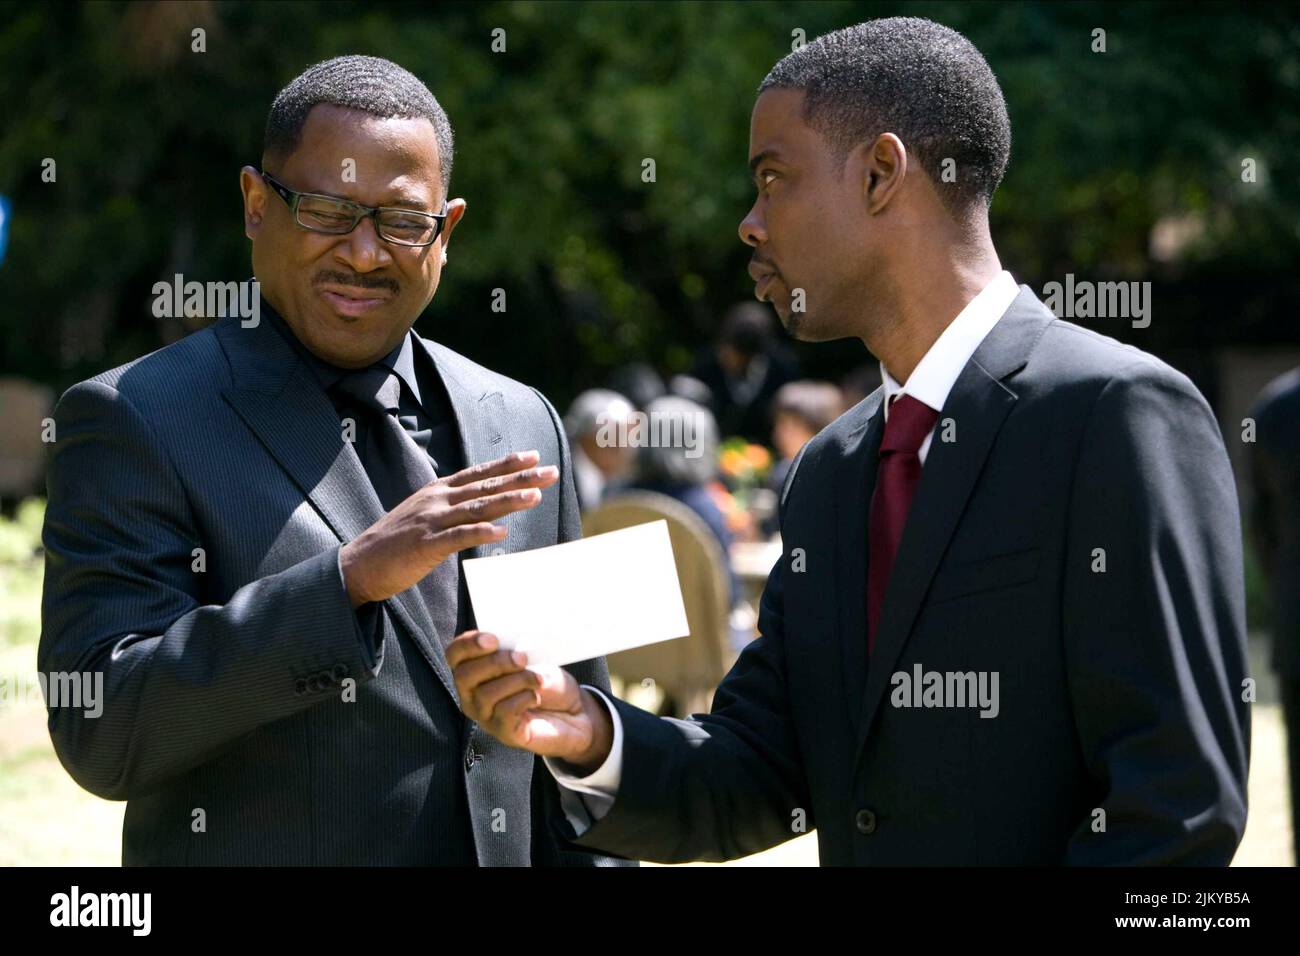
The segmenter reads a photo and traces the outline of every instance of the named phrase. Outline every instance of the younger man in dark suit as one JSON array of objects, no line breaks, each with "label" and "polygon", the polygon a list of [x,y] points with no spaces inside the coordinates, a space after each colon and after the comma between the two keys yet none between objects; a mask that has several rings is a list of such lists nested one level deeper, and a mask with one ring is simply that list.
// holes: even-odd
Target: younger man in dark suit
[{"label": "younger man in dark suit", "polygon": [[740,227],[758,297],[771,302],[791,335],[810,342],[856,337],[881,361],[884,385],[809,442],[792,468],[781,502],[784,554],[769,574],[755,639],[717,690],[711,713],[683,721],[657,718],[555,672],[526,670],[496,649],[495,635],[465,634],[447,649],[467,711],[499,739],[544,755],[565,790],[568,836],[611,853],[661,861],[731,858],[765,849],[815,825],[823,864],[1228,864],[1245,829],[1249,720],[1242,694],[1246,648],[1240,525],[1233,478],[1213,414],[1187,378],[1145,353],[1057,319],[1002,268],[988,230],[988,207],[1008,161],[1011,132],[1002,93],[982,55],[959,33],[925,20],[895,17],[833,32],[785,57],[764,80],[751,120],[750,167],[759,196]]}]

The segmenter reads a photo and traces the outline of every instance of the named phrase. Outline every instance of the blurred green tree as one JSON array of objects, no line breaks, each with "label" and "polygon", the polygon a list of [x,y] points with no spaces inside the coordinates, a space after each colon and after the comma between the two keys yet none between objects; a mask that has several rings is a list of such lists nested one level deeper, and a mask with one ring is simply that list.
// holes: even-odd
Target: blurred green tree
[{"label": "blurred green tree", "polygon": [[[453,191],[470,205],[438,296],[419,326],[423,333],[546,390],[559,405],[617,365],[638,358],[668,371],[682,370],[728,304],[751,294],[736,228],[753,198],[746,172],[748,119],[756,86],[801,29],[807,38],[874,16],[903,13],[931,17],[962,31],[982,49],[1003,84],[1013,120],[1013,157],[992,215],[1005,264],[1035,287],[1066,273],[1153,280],[1181,290],[1186,312],[1144,341],[1145,347],[1284,337],[1296,341],[1288,310],[1300,302],[1293,270],[1300,246],[1297,144],[1300,134],[1300,26],[1286,8],[1190,4],[742,3],[521,3],[91,3],[76,7],[0,5],[0,191],[14,202],[9,252],[0,270],[0,347],[3,369],[62,386],[170,342],[192,329],[182,321],[151,316],[150,288],[178,272],[195,279],[238,279],[251,271],[240,221],[238,169],[258,160],[266,111],[277,90],[309,63],[351,51],[387,56],[424,78],[447,110],[458,136]],[[804,361],[819,374],[837,374],[866,358],[858,348],[802,347]],[[491,311],[494,289],[506,290],[507,312]],[[643,160],[654,159],[655,182],[642,182]],[[1097,28],[1107,31],[1105,53],[1092,49]],[[205,30],[205,52],[191,49],[195,29]],[[55,160],[55,182],[42,180],[45,159]],[[505,52],[491,49],[497,28],[505,30]],[[1244,161],[1254,161],[1255,182],[1241,179]]]}]

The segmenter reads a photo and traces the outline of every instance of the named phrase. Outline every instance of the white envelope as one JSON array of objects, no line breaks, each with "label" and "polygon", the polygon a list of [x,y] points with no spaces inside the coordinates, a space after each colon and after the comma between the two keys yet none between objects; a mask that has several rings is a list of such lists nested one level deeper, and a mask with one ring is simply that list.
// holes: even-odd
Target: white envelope
[{"label": "white envelope", "polygon": [[464,560],[461,565],[473,605],[478,629],[497,635],[503,648],[525,651],[531,664],[564,665],[643,645],[687,636],[689,631],[666,522],[661,520],[566,543],[524,552]]}]

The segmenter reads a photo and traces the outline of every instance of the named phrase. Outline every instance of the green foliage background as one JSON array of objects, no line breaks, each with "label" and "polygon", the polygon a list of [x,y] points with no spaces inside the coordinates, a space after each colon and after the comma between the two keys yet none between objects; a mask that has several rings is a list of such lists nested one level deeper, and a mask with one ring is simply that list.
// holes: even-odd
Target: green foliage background
[{"label": "green foliage background", "polygon": [[[559,405],[623,361],[648,360],[667,372],[682,370],[728,304],[751,294],[736,228],[753,197],[744,166],[754,89],[800,27],[809,37],[877,15],[926,15],[964,32],[982,49],[1003,84],[1013,120],[1013,158],[992,214],[1005,265],[1036,288],[1065,274],[1154,280],[1164,311],[1140,344],[1154,351],[1299,338],[1290,317],[1300,300],[1292,274],[1300,246],[1300,25],[1287,8],[1197,4],[521,2],[496,3],[161,3],[0,6],[0,190],[14,205],[8,257],[0,267],[0,341],[4,369],[61,387],[156,348],[191,330],[180,321],[152,317],[150,287],[178,272],[188,279],[241,279],[251,270],[241,226],[238,169],[258,160],[265,113],[274,94],[307,64],[353,51],[388,56],[424,78],[447,110],[458,135],[453,190],[470,205],[441,288],[419,329],[484,363],[544,388]],[[1196,219],[1200,235],[1176,262],[1156,262],[1148,251],[1152,228],[1163,217]],[[857,343],[799,347],[815,374],[837,375],[867,358]],[[191,29],[207,30],[207,52],[190,51]],[[1259,182],[1240,181],[1245,157],[1258,162]],[[41,182],[41,161],[57,160],[57,183]],[[506,29],[507,52],[491,52],[491,31]],[[489,309],[496,287],[507,290],[508,312]],[[1107,52],[1092,53],[1092,30],[1106,29]],[[640,182],[645,157],[656,160],[657,182]]]}]

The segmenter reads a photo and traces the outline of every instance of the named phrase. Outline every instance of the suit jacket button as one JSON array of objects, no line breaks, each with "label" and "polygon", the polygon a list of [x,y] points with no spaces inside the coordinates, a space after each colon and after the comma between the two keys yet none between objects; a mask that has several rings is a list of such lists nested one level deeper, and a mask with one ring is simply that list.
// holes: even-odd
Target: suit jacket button
[{"label": "suit jacket button", "polygon": [[474,763],[481,759],[481,755],[472,743],[466,752],[465,759],[465,766],[467,771],[471,770]]},{"label": "suit jacket button", "polygon": [[308,685],[306,680],[302,678],[298,678],[295,683],[295,693],[300,696],[306,694],[308,690]]},{"label": "suit jacket button", "polygon": [[876,828],[876,816],[872,810],[864,808],[857,811],[855,818],[855,826],[859,833],[866,835],[873,833]]}]

